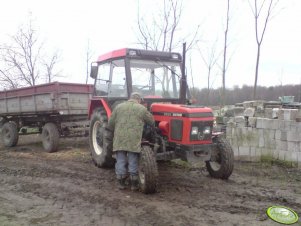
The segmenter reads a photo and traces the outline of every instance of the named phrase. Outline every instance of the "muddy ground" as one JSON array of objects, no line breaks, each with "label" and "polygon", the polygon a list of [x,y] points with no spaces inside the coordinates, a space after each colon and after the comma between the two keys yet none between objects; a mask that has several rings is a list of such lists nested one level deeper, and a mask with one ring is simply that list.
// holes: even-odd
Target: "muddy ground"
[{"label": "muddy ground", "polygon": [[159,163],[159,172],[160,182],[157,194],[146,195],[128,190],[124,191],[117,190],[113,169],[100,169],[95,167],[92,162],[89,153],[87,138],[63,140],[57,153],[44,153],[36,135],[21,137],[18,146],[7,149],[0,144],[0,226],[25,225],[68,225],[72,226],[97,225],[131,226],[146,225],[172,226],[179,225],[187,226],[194,225],[280,225],[268,218],[265,213],[266,209],[272,205],[283,205],[291,208],[301,215],[301,170],[299,169],[260,163],[235,162],[235,169],[229,180],[225,181],[210,178],[204,166],[193,167],[171,162]]}]

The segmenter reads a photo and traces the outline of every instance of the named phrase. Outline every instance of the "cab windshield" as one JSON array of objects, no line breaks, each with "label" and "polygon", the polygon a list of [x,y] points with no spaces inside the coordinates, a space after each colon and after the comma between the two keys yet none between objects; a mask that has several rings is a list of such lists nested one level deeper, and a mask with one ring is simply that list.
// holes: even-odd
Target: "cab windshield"
[{"label": "cab windshield", "polygon": [[139,92],[143,97],[148,98],[179,98],[179,91],[180,67],[180,63],[171,62],[157,61],[137,60],[131,59],[130,64],[132,80],[132,88],[133,92]]},{"label": "cab windshield", "polygon": [[[130,59],[129,63],[132,79],[132,92],[138,92],[145,98],[179,98],[179,83],[181,70],[180,69],[180,63],[164,61],[144,60]],[[103,64],[99,65],[97,77],[95,83],[95,87],[96,95],[100,96],[117,97],[128,97],[127,82],[127,77],[125,67],[125,59],[119,59]]]}]

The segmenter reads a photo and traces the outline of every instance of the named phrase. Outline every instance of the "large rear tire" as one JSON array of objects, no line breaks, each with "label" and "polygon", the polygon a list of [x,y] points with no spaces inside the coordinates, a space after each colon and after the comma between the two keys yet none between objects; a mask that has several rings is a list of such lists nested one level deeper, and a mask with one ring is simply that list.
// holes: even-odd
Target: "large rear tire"
[{"label": "large rear tire", "polygon": [[16,146],[17,142],[18,144],[19,133],[18,135],[18,130],[17,126],[15,122],[5,122],[2,127],[1,130],[1,135],[3,142],[6,147],[11,147]]},{"label": "large rear tire", "polygon": [[213,178],[225,179],[229,178],[233,171],[234,165],[234,154],[231,146],[227,140],[221,137],[217,137],[213,140],[217,145],[217,150],[214,151],[216,151],[214,160],[206,161],[206,166],[209,173]]},{"label": "large rear tire", "polygon": [[58,150],[59,140],[60,135],[57,127],[54,123],[46,123],[43,128],[42,131],[42,143],[45,151],[50,153]]},{"label": "large rear tire", "polygon": [[156,159],[155,155],[151,147],[149,146],[142,146],[141,152],[140,155],[138,171],[140,187],[141,191],[146,194],[155,193],[157,189],[158,179],[158,171]]},{"label": "large rear tire", "polygon": [[111,131],[110,131],[106,128],[108,120],[106,115],[105,112],[100,109],[96,109],[91,117],[89,135],[89,140],[90,148],[92,159],[95,165],[102,168],[105,167],[110,168],[114,167],[115,161],[113,157],[112,156],[112,142],[113,136]]}]

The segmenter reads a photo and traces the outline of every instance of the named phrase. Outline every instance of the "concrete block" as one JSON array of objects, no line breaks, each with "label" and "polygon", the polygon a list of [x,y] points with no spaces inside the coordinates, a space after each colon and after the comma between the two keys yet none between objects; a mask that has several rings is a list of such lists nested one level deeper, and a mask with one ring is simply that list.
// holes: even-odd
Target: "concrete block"
[{"label": "concrete block", "polygon": [[253,102],[251,101],[245,101],[244,103],[243,101],[243,106],[244,108],[248,108],[253,107]]},{"label": "concrete block", "polygon": [[301,168],[301,152],[298,152],[297,154],[298,164],[298,168]]},{"label": "concrete block", "polygon": [[287,145],[288,142],[280,140],[275,140],[276,142],[276,149],[279,150],[287,151],[288,147],[288,143]]},{"label": "concrete block", "polygon": [[245,121],[245,117],[243,116],[235,116],[234,119],[235,122],[238,123],[244,123]]},{"label": "concrete block", "polygon": [[232,145],[232,148],[234,153],[234,157],[238,157],[239,155],[239,151],[238,146],[233,147]]},{"label": "concrete block", "polygon": [[253,108],[247,108],[246,110],[245,108],[243,115],[246,117],[254,117],[255,113],[255,109]]},{"label": "concrete block", "polygon": [[250,159],[250,147],[242,146],[240,146],[239,149],[239,159],[243,161],[250,161],[251,157]]},{"label": "concrete block", "polygon": [[281,109],[279,110],[279,114],[278,118],[281,120],[291,120],[295,121],[298,114],[298,109]]},{"label": "concrete block", "polygon": [[275,119],[258,118],[257,119],[256,128],[261,129],[279,129],[279,121]]},{"label": "concrete block", "polygon": [[300,142],[290,141],[288,141],[287,144],[287,150],[289,151],[296,152],[300,152]]},{"label": "concrete block", "polygon": [[265,108],[264,110],[264,114],[265,118],[267,118],[272,119],[273,117],[273,109],[271,108]]},{"label": "concrete block", "polygon": [[246,126],[246,120],[244,116],[237,116],[234,118],[235,124],[236,122],[236,127],[237,127],[241,128]]},{"label": "concrete block", "polygon": [[291,130],[291,126],[293,122],[292,120],[280,120],[279,123],[279,129],[282,130],[289,131]]},{"label": "concrete block", "polygon": [[291,122],[291,124],[290,131],[298,133],[301,133],[301,122]]},{"label": "concrete block", "polygon": [[259,136],[258,145],[258,147],[263,147],[261,148],[265,147],[265,142],[263,137]]},{"label": "concrete block", "polygon": [[267,139],[265,138],[264,142],[265,148],[272,149],[276,149],[277,148],[276,141],[275,139]]},{"label": "concrete block", "polygon": [[275,136],[276,130],[272,129],[270,130],[264,130],[264,134],[265,140],[275,140]]},{"label": "concrete block", "polygon": [[257,147],[258,147],[258,139],[259,137],[258,132],[257,130],[253,128],[245,127],[246,128],[241,128],[240,144],[241,142],[242,146]]},{"label": "concrete block", "polygon": [[242,156],[250,156],[250,147],[246,146],[239,146],[239,155]]},{"label": "concrete block", "polygon": [[234,130],[234,129],[230,127],[226,127],[226,137],[230,139],[231,137],[232,139],[232,130]]},{"label": "concrete block", "polygon": [[292,131],[288,131],[287,134],[287,141],[297,141],[297,142],[301,141],[301,134],[299,133],[294,132]]},{"label": "concrete block", "polygon": [[279,129],[280,125],[279,120],[275,119],[270,119],[270,125],[269,129],[275,129],[273,130]]},{"label": "concrete block", "polygon": [[275,159],[279,159],[279,153],[280,151],[276,149],[272,151],[272,157]]},{"label": "concrete block", "polygon": [[223,117],[222,119],[222,123],[225,124],[226,124],[230,121],[231,117]]},{"label": "concrete block", "polygon": [[257,148],[257,151],[261,153],[261,155],[266,155],[273,156],[273,152],[275,149],[260,148]]},{"label": "concrete block", "polygon": [[273,108],[272,111],[272,118],[274,119],[278,119],[279,117],[279,108]]},{"label": "concrete block", "polygon": [[260,129],[265,128],[264,125],[264,123],[265,119],[263,118],[257,118],[256,127],[256,128]]},{"label": "concrete block", "polygon": [[297,152],[293,152],[289,151],[287,152],[286,152],[285,156],[285,160],[291,162],[298,162],[298,156]]},{"label": "concrete block", "polygon": [[253,147],[251,147],[250,150],[250,160],[255,162],[260,161],[261,155],[258,155],[257,148]]},{"label": "concrete block", "polygon": [[254,128],[256,127],[257,118],[255,117],[249,117],[248,120],[248,126]]},{"label": "concrete block", "polygon": [[278,153],[278,158],[279,160],[283,160],[284,162],[285,159],[286,151],[281,151],[281,149]]},{"label": "concrete block", "polygon": [[235,122],[230,120],[227,124],[227,127],[232,127],[232,128],[236,127],[236,126]]},{"label": "concrete block", "polygon": [[287,141],[287,133],[289,132],[281,130],[276,130],[275,135],[275,139],[278,140]]},{"label": "concrete block", "polygon": [[233,108],[234,114],[234,116],[243,116],[244,112],[244,107],[235,107]]}]

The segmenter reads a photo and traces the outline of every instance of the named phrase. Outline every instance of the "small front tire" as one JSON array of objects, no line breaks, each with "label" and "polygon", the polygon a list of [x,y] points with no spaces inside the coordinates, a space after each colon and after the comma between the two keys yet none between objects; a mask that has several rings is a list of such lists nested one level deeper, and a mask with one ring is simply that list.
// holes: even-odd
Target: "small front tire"
[{"label": "small front tire", "polygon": [[138,172],[140,187],[141,191],[146,194],[155,193],[157,189],[158,179],[158,171],[156,159],[155,155],[151,147],[146,145],[144,145],[141,150],[139,162]]},{"label": "small front tire", "polygon": [[213,160],[206,161],[206,167],[209,173],[213,178],[224,179],[228,179],[232,173],[233,172],[234,164],[234,154],[231,146],[227,140],[221,137],[217,137],[213,139],[217,146],[214,162]]}]

